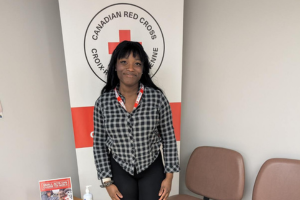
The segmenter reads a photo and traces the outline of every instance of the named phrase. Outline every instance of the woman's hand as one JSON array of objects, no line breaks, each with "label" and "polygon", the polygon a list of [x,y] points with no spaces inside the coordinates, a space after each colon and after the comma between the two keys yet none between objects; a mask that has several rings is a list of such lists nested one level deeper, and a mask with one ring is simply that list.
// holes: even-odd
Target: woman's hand
[{"label": "woman's hand", "polygon": [[161,188],[159,192],[160,199],[158,200],[166,200],[168,197],[170,193],[171,189],[172,181],[173,177],[173,173],[167,173],[166,176],[166,178],[162,181]]},{"label": "woman's hand", "polygon": [[108,193],[112,200],[120,200],[120,198],[123,198],[122,194],[121,194],[116,186],[116,185],[113,184],[108,186],[107,185],[106,189]]}]

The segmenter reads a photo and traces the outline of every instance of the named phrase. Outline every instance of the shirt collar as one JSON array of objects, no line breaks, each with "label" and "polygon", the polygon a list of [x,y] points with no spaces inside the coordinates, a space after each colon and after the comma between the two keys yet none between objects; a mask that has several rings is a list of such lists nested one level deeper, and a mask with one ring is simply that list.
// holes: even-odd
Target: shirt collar
[{"label": "shirt collar", "polygon": [[[123,100],[124,98],[124,96],[120,93],[119,89],[120,85],[119,82],[116,87],[118,93]],[[139,94],[140,89],[141,91],[142,86],[141,82],[140,84],[139,82],[139,87],[137,91],[137,94]]]}]

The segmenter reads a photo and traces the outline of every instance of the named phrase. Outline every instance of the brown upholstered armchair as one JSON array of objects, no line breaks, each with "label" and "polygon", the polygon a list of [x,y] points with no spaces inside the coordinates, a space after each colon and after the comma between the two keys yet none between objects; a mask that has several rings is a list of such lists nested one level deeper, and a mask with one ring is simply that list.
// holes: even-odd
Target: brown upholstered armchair
[{"label": "brown upholstered armchair", "polygon": [[252,200],[280,200],[284,199],[293,200],[300,200],[300,160],[287,159],[281,158],[274,158],[266,161],[262,166],[257,176],[254,187],[253,191],[253,195]]},{"label": "brown upholstered armchair", "polygon": [[[187,166],[186,175],[186,185],[189,190],[197,194],[204,196],[204,200],[212,199],[219,200],[241,200],[243,196],[244,186],[244,165],[243,158],[240,153],[232,150],[223,148],[216,147],[212,147],[202,146],[204,147],[199,147],[194,150],[190,158]],[[169,197],[168,200],[198,200],[200,199],[187,195],[178,195]]]}]

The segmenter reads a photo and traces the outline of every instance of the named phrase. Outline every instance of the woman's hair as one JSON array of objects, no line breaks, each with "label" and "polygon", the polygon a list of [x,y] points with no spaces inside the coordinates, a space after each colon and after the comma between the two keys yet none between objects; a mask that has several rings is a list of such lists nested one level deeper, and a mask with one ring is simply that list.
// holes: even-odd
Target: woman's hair
[{"label": "woman's hair", "polygon": [[158,90],[162,92],[162,90],[154,84],[149,74],[149,72],[151,68],[148,57],[141,44],[137,42],[127,41],[123,41],[116,47],[112,54],[108,67],[107,81],[101,92],[101,94],[108,92],[116,87],[119,83],[119,79],[115,70],[116,64],[117,64],[117,60],[128,56],[132,53],[134,58],[138,55],[143,65],[143,73],[141,77],[140,82],[141,83],[145,86],[153,88]]},{"label": "woman's hair", "polygon": [[52,195],[53,195],[53,191],[51,190],[47,191],[46,190],[46,194],[50,192],[51,194]]}]

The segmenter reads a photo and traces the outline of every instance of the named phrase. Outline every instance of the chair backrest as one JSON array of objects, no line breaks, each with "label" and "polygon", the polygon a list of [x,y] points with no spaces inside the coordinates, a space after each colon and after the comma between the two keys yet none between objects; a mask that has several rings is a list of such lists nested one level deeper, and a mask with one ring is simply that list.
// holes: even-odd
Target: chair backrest
[{"label": "chair backrest", "polygon": [[243,158],[240,153],[232,150],[223,148],[216,147],[212,147],[202,146],[204,147],[199,147],[194,150],[189,160],[186,172],[186,184],[188,189],[195,193],[212,199],[219,200],[240,200],[243,196],[245,175]]},{"label": "chair backrest", "polygon": [[287,159],[281,158],[274,158],[266,161],[262,166],[257,176],[254,187],[253,191],[253,195],[252,199],[255,200],[270,200],[268,199],[277,200],[287,199],[290,200],[300,200],[300,160]]}]

